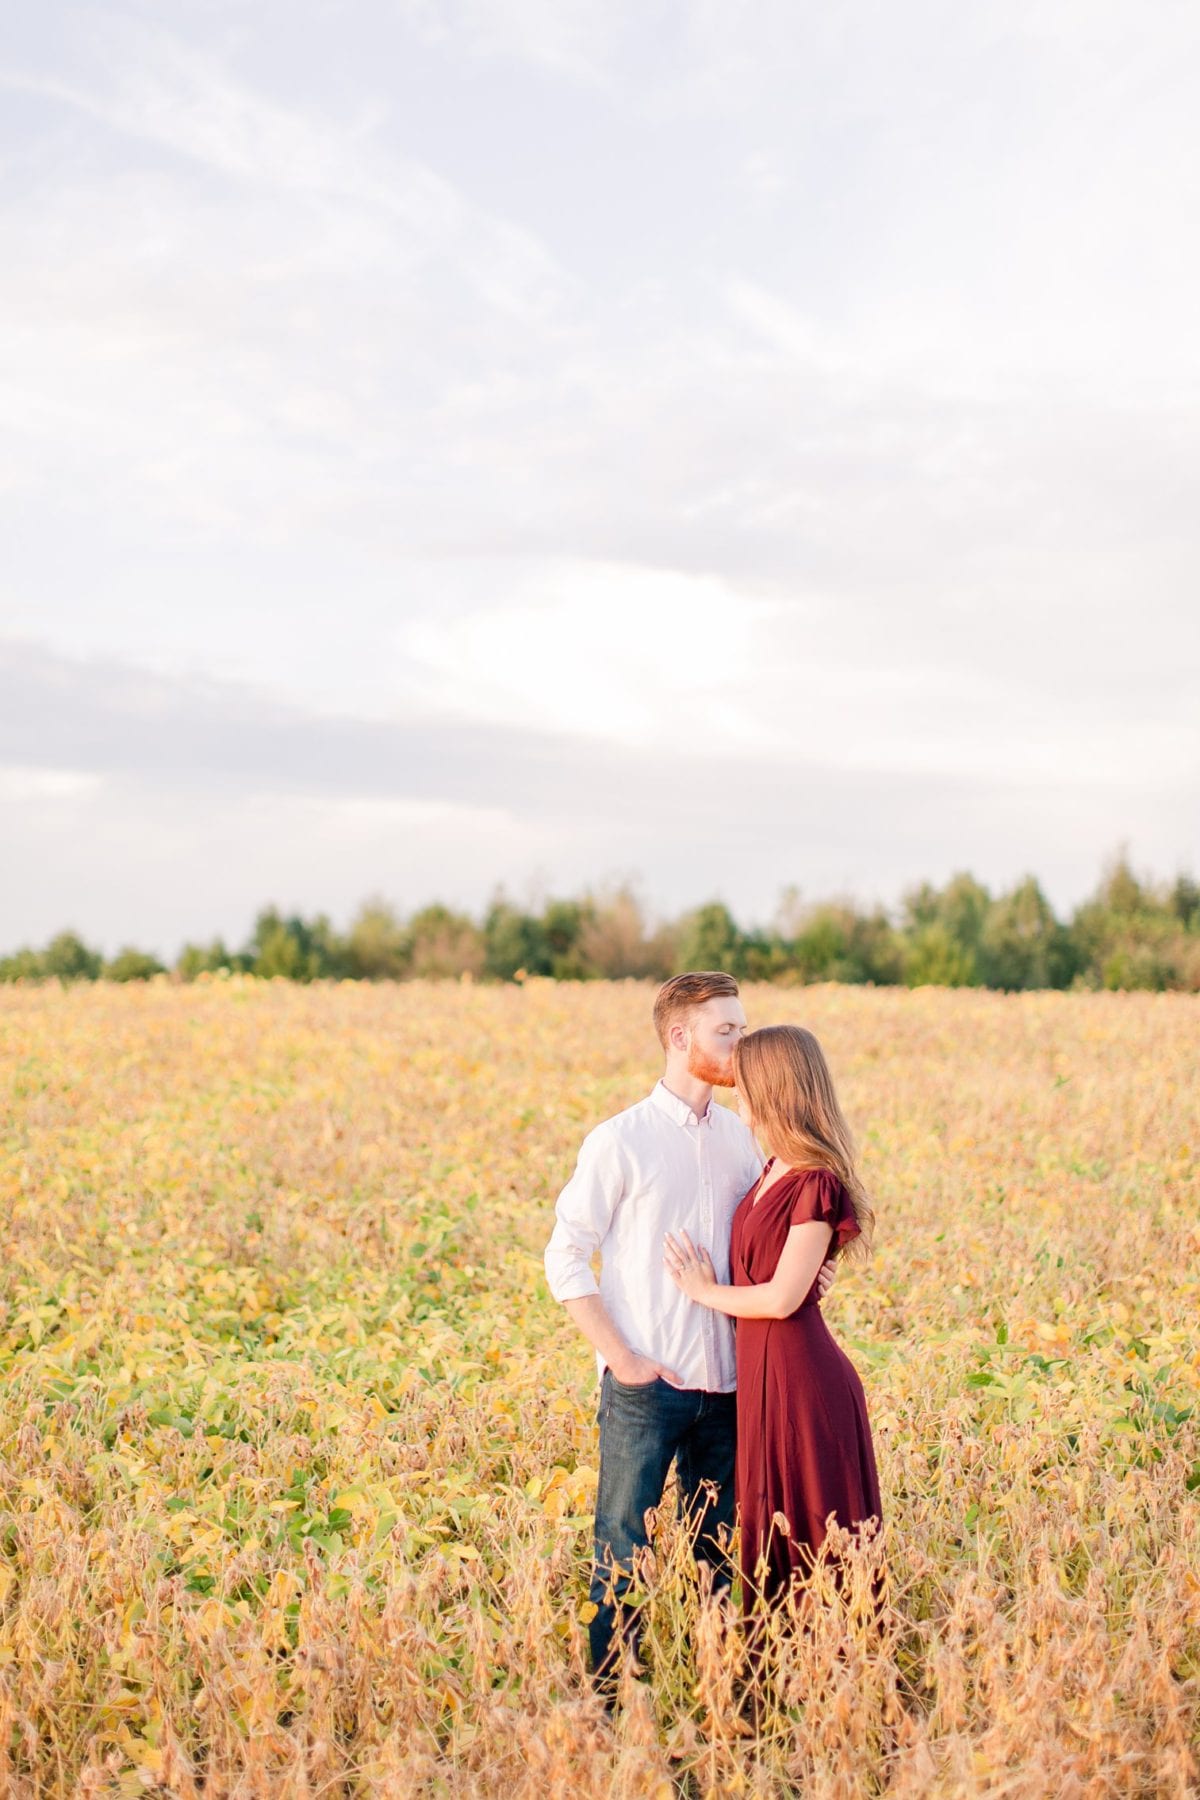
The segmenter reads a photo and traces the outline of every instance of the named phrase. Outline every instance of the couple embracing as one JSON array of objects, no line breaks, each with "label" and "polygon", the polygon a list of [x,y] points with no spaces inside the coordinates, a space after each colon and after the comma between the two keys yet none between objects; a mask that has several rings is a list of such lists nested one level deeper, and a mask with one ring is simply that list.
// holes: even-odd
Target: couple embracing
[{"label": "couple embracing", "polygon": [[[666,1057],[663,1077],[645,1099],[599,1125],[584,1140],[574,1173],[557,1201],[555,1227],[544,1257],[548,1283],[595,1350],[600,1371],[600,1456],[589,1630],[594,1673],[610,1687],[623,1643],[637,1649],[637,1609],[625,1603],[639,1551],[648,1543],[646,1512],[660,1504],[670,1466],[675,1463],[680,1511],[692,1524],[696,1556],[711,1567],[716,1588],[729,1587],[728,1539],[738,1517],[743,1606],[747,1617],[779,1600],[811,1567],[831,1517],[848,1529],[880,1516],[878,1480],[861,1381],[827,1329],[819,1308],[838,1254],[868,1249],[875,1219],[854,1168],[852,1145],[820,1047],[811,1033],[790,1025],[748,1032],[736,981],[726,973],[694,971],[667,982],[655,997],[654,1024]],[[713,1086],[737,1087],[740,1116],[713,1101]],[[602,1261],[598,1283],[591,1268],[596,1251]]]}]

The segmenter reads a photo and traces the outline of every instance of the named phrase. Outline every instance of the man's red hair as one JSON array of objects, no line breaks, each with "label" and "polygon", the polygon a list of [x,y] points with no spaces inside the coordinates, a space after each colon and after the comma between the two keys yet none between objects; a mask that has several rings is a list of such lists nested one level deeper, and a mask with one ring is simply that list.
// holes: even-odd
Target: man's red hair
[{"label": "man's red hair", "polygon": [[670,979],[659,988],[653,1008],[654,1026],[663,1048],[667,1049],[669,1029],[677,1019],[686,1019],[691,1012],[714,997],[737,997],[740,991],[736,980],[727,973],[716,971],[686,972]]}]

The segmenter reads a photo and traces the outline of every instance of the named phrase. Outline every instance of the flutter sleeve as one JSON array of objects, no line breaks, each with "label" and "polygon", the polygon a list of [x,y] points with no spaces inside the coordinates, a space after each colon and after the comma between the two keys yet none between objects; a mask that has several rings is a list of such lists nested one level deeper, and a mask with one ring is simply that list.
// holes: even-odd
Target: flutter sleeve
[{"label": "flutter sleeve", "polygon": [[829,1224],[833,1232],[829,1255],[835,1255],[860,1232],[849,1193],[836,1176],[827,1170],[814,1169],[803,1172],[796,1185],[790,1204],[789,1225],[818,1221]]}]

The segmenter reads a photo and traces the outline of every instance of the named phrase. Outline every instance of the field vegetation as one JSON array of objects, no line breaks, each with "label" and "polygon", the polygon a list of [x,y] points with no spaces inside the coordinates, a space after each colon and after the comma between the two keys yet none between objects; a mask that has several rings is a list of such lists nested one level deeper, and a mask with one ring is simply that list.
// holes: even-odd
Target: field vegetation
[{"label": "field vegetation", "polygon": [[588,1126],[644,1093],[658,1072],[648,983],[290,983],[235,975],[218,982],[12,986],[0,993],[0,1201],[7,1224],[0,1301],[0,1794],[35,1796],[654,1796],[1183,1796],[1196,1789],[1200,1700],[1200,1086],[1195,1078],[1200,1002],[1185,994],[1026,993],[828,986],[744,990],[751,1022],[802,1020],[822,1038],[854,1128],[880,1221],[874,1261],[842,1273],[825,1310],[865,1379],[880,1461],[889,1598],[879,1622],[831,1601],[778,1631],[761,1705],[738,1712],[741,1641],[717,1605],[697,1591],[678,1526],[664,1518],[649,1592],[645,1671],[611,1724],[590,1696],[581,1660],[596,1449],[594,1365],[542,1280],[541,1257],[554,1199]]}]

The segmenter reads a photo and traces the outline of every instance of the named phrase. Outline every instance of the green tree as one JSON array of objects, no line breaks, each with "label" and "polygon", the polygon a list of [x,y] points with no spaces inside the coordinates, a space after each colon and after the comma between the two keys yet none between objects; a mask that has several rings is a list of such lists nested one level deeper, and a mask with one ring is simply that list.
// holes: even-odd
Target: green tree
[{"label": "green tree", "polygon": [[163,964],[151,954],[126,946],[103,966],[103,975],[105,979],[116,982],[126,982],[144,980],[165,972]]},{"label": "green tree", "polygon": [[97,979],[101,972],[103,960],[99,953],[88,948],[77,934],[69,930],[58,933],[49,943],[41,956],[42,971],[46,977],[56,977],[63,982]]},{"label": "green tree", "polygon": [[680,920],[677,953],[680,970],[724,971],[736,977],[742,973],[745,938],[724,902],[712,901],[689,912]]},{"label": "green tree", "polygon": [[853,919],[849,909],[831,905],[813,907],[791,943],[791,956],[796,972],[804,983],[853,979],[850,973]]},{"label": "green tree", "polygon": [[300,915],[283,916],[275,907],[268,907],[258,914],[247,952],[249,964],[254,974],[264,978],[281,977],[302,982],[345,975],[347,963],[346,950],[324,914],[306,922]]},{"label": "green tree", "polygon": [[410,935],[390,905],[376,896],[363,904],[351,924],[346,943],[347,972],[355,978],[402,980],[411,971],[412,947]]},{"label": "green tree", "polygon": [[780,982],[792,976],[792,960],[788,946],[776,932],[767,930],[753,930],[742,932],[735,965],[729,972],[746,981]]},{"label": "green tree", "polygon": [[862,972],[853,978],[881,985],[897,985],[903,981],[903,942],[882,907],[874,907],[870,913],[856,915],[851,946],[854,962]]},{"label": "green tree", "polygon": [[1175,960],[1171,953],[1173,948],[1165,933],[1143,932],[1117,940],[1107,946],[1099,966],[1099,985],[1113,991],[1149,990],[1162,991],[1175,985]]},{"label": "green tree", "polygon": [[907,893],[902,904],[903,959],[907,984],[970,985],[979,980],[979,948],[991,898],[987,890],[968,872],[958,872],[940,889],[926,881]]},{"label": "green tree", "polygon": [[904,895],[901,908],[901,928],[907,934],[914,934],[924,927],[939,921],[939,890],[929,882],[922,882]]},{"label": "green tree", "polygon": [[947,927],[940,919],[935,918],[907,933],[904,940],[903,959],[904,982],[910,987],[932,985],[952,987],[969,985],[975,977],[975,960],[955,939]]},{"label": "green tree", "polygon": [[1135,875],[1123,850],[1106,870],[1095,894],[1075,911],[1070,930],[1081,979],[1089,985],[1114,989],[1190,987],[1197,986],[1195,943],[1185,915],[1190,913],[1192,882],[1180,876],[1172,889],[1159,892]]},{"label": "green tree", "polygon": [[530,975],[550,974],[552,959],[541,920],[512,906],[499,892],[492,900],[483,922],[484,972],[493,979],[510,980],[519,972]]},{"label": "green tree", "polygon": [[176,959],[175,972],[181,979],[188,982],[193,981],[202,973],[230,972],[245,965],[247,960],[230,952],[220,938],[215,938],[207,946],[190,943],[185,944]]},{"label": "green tree", "polygon": [[985,921],[979,948],[979,966],[984,982],[991,987],[1011,990],[1065,987],[1075,974],[1076,961],[1068,931],[1060,924],[1035,877],[1028,876],[1011,891],[992,902]]},{"label": "green tree", "polygon": [[1188,876],[1181,874],[1176,879],[1171,888],[1168,901],[1169,907],[1176,919],[1190,932],[1200,933],[1200,885]]},{"label": "green tree", "polygon": [[24,980],[33,981],[45,979],[45,972],[43,955],[30,947],[24,947],[6,957],[0,959],[0,983],[10,983]]},{"label": "green tree", "polygon": [[483,938],[479,929],[468,916],[436,903],[420,910],[410,919],[408,928],[411,945],[411,973],[415,978],[432,979],[467,976],[476,977],[483,973],[485,955]]},{"label": "green tree", "polygon": [[552,900],[546,906],[542,920],[542,930],[549,959],[549,973],[557,979],[585,979],[591,973],[581,947],[581,938],[585,925],[593,914],[590,901]]},{"label": "green tree", "polygon": [[1152,890],[1138,879],[1131,866],[1127,851],[1122,850],[1108,867],[1102,879],[1097,896],[1099,903],[1112,915],[1129,918],[1138,916],[1154,909]]},{"label": "green tree", "polygon": [[[952,938],[974,965],[978,956],[981,941],[992,900],[988,890],[967,872],[959,872],[950,879],[938,898],[937,917]],[[971,979],[975,979],[973,966]]]},{"label": "green tree", "polygon": [[829,902],[806,908],[794,922],[794,934],[788,947],[790,964],[797,977],[805,983],[821,981],[895,983],[902,979],[902,946],[885,913],[878,908],[868,914],[860,914],[849,902]]},{"label": "green tree", "polygon": [[278,977],[303,982],[311,980],[315,972],[306,953],[300,933],[289,929],[286,921],[280,919],[264,926],[257,932],[251,968],[256,975],[266,979]]}]

